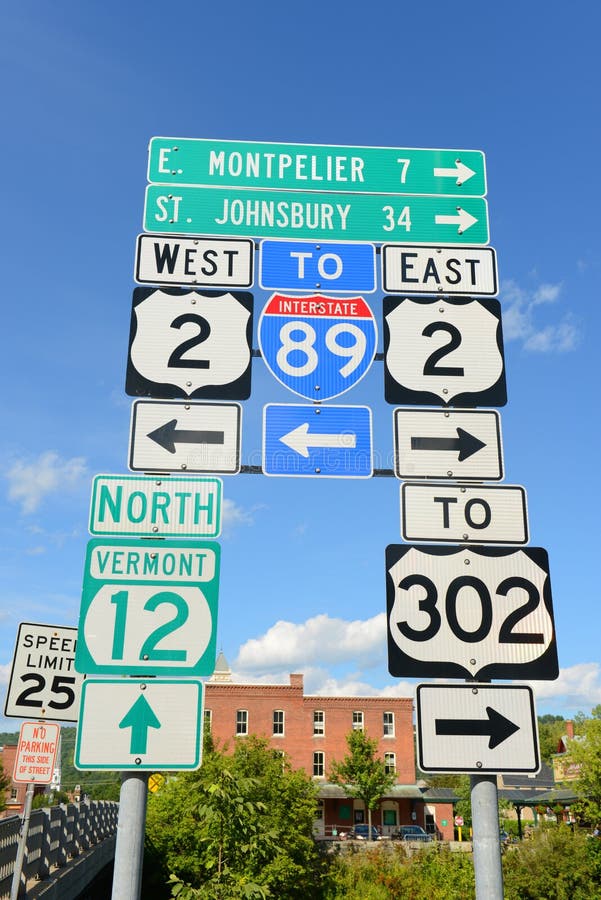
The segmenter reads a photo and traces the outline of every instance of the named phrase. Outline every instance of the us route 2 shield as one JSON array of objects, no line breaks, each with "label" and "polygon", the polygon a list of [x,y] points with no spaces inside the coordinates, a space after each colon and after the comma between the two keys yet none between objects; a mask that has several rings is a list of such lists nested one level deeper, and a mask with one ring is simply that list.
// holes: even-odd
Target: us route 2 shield
[{"label": "us route 2 shield", "polygon": [[395,677],[521,678],[553,680],[558,677],[558,664],[547,551],[536,547],[512,548],[473,546],[415,545],[405,544],[386,547],[386,566],[389,672]]},{"label": "us route 2 shield", "polygon": [[126,391],[129,395],[167,399],[186,398],[242,400],[250,397],[251,377],[252,325],[253,298],[251,294],[237,291],[221,292],[182,290],[171,288],[135,288],[133,299],[126,383]]},{"label": "us route 2 shield", "polygon": [[500,303],[496,300],[463,298],[434,299],[385,297],[383,301],[384,321],[385,398],[387,402],[402,405],[437,405],[461,407],[504,406],[507,400]]}]

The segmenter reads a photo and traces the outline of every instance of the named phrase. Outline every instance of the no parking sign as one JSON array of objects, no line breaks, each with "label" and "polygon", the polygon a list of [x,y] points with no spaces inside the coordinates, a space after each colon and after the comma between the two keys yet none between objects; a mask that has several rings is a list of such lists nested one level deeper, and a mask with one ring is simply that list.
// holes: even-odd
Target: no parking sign
[{"label": "no parking sign", "polygon": [[261,352],[267,366],[278,381],[295,393],[314,401],[324,401],[340,395],[355,385],[368,371],[373,361],[377,345],[377,326],[371,309],[362,297],[336,298],[319,295],[298,297],[274,294],[264,307],[259,324],[258,337]]}]

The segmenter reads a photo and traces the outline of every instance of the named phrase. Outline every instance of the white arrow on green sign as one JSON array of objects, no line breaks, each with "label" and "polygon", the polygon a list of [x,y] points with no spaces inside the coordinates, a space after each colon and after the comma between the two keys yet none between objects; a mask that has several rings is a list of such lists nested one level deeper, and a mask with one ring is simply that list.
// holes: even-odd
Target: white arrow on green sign
[{"label": "white arrow on green sign", "polygon": [[238,189],[189,186],[170,186],[151,184],[146,190],[143,228],[147,231],[177,234],[203,234],[371,242],[385,242],[486,245],[489,240],[487,203],[485,199],[476,197],[399,196],[380,194]]},{"label": "white arrow on green sign", "polygon": [[153,137],[149,147],[148,181],[152,183],[324,191],[371,193],[484,196],[486,192],[485,159],[482,150],[466,150],[336,146],[160,137]]},{"label": "white arrow on green sign", "polygon": [[218,543],[209,542],[165,540],[153,541],[105,538],[88,541],[75,661],[75,670],[88,674],[173,675],[208,675],[214,672],[220,551]]}]

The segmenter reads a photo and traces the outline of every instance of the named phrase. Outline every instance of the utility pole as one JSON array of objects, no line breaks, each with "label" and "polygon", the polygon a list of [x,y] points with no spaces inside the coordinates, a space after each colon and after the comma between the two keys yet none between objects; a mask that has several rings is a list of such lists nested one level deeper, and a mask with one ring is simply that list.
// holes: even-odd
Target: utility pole
[{"label": "utility pole", "polygon": [[470,775],[472,824],[473,828],[473,853],[475,876],[476,896],[477,900],[503,900],[503,882],[498,814],[498,794],[495,776],[486,776]]}]

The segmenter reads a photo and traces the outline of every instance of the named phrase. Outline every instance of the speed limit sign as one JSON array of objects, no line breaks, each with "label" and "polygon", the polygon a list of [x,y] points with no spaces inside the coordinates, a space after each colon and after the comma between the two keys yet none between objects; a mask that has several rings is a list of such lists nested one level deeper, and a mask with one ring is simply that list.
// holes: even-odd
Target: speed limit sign
[{"label": "speed limit sign", "polygon": [[77,721],[83,675],[75,671],[74,665],[77,639],[77,628],[43,624],[21,623],[18,631],[4,714],[9,717],[45,719],[73,722]]},{"label": "speed limit sign", "polygon": [[420,545],[403,544],[386,547],[386,564],[389,670],[393,676],[414,677],[526,678],[553,680],[559,676],[547,553],[543,548],[526,547],[518,549],[500,547]]},{"label": "speed limit sign", "polygon": [[252,295],[245,292],[189,291],[170,288],[136,288],[133,293],[133,300],[126,384],[126,393],[132,396],[142,396],[160,399],[192,398],[242,400],[250,397],[252,336]]},{"label": "speed limit sign", "polygon": [[350,389],[367,373],[374,359],[377,343],[377,328],[373,313],[363,297],[335,298],[320,295],[296,297],[274,294],[263,309],[258,329],[259,344],[264,361],[278,381],[295,393],[314,401],[324,401],[340,395]]}]

